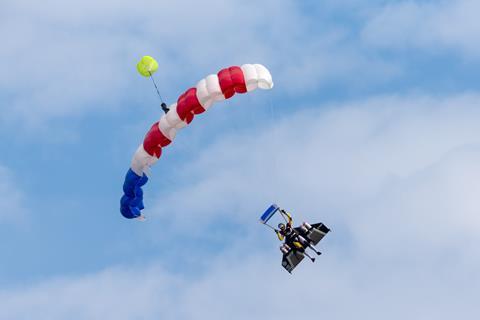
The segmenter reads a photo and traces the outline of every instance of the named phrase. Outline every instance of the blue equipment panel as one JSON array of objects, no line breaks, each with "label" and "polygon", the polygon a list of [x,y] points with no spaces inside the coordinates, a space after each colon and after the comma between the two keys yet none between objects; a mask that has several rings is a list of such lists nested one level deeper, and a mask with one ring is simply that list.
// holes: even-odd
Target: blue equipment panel
[{"label": "blue equipment panel", "polygon": [[263,214],[260,218],[260,221],[264,223],[266,223],[276,212],[279,208],[276,204],[272,204]]}]

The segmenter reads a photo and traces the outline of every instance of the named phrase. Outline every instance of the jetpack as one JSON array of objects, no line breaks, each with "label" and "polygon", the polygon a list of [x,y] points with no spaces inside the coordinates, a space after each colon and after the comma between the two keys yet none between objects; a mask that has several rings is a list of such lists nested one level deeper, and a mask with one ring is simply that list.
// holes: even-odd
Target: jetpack
[{"label": "jetpack", "polygon": [[[283,255],[282,258],[282,265],[290,274],[303,259],[304,259],[305,255],[309,256],[305,251],[307,247],[312,248],[318,254],[320,254],[313,246],[317,245],[325,236],[331,230],[322,223],[318,223],[310,224],[304,221],[299,227],[292,227],[291,233],[293,233],[290,239],[298,240],[290,243],[286,240],[280,248]],[[271,204],[260,217],[259,222],[277,232],[280,232],[271,223],[272,218],[278,213],[281,217],[279,220],[289,224],[293,223],[292,216],[287,212],[275,204]],[[316,259],[311,258],[313,262]]]}]

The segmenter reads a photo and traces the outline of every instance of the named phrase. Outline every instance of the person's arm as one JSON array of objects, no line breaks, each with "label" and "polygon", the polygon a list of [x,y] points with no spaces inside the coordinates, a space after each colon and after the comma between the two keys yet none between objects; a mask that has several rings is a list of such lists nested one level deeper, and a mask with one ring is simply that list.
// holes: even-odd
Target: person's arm
[{"label": "person's arm", "polygon": [[288,220],[287,224],[291,227],[293,223],[293,220],[291,215],[289,214],[291,213],[285,212],[286,216],[287,216]]},{"label": "person's arm", "polygon": [[275,231],[279,240],[282,241],[284,240],[284,236],[277,230],[275,228]]},{"label": "person's arm", "polygon": [[280,210],[282,214],[283,215],[287,217],[287,224],[291,226],[293,224],[293,220],[291,215],[283,209],[280,209]]}]

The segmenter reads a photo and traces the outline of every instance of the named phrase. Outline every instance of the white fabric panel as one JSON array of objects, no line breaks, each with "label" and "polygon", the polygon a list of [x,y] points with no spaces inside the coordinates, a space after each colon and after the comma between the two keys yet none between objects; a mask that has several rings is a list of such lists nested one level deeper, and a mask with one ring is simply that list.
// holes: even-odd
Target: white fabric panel
[{"label": "white fabric panel", "polygon": [[137,175],[142,176],[145,171],[157,161],[159,159],[155,157],[150,155],[145,151],[143,147],[143,142],[137,149],[133,157],[131,164],[131,168]]},{"label": "white fabric panel", "polygon": [[160,120],[158,126],[161,133],[168,138],[169,138],[170,141],[173,141],[176,135],[176,131],[177,131],[174,127],[169,124],[167,119],[166,115],[163,115]]},{"label": "white fabric panel", "polygon": [[258,87],[262,89],[269,89],[273,88],[273,82],[272,77],[270,73],[267,68],[260,64],[254,64],[255,68],[257,72]]},{"label": "white fabric panel", "polygon": [[177,104],[175,103],[168,107],[171,109],[170,110],[166,115],[166,119],[168,123],[169,124],[176,129],[180,129],[184,128],[187,124],[183,121],[180,118],[176,110]]},{"label": "white fabric panel", "polygon": [[215,74],[211,74],[205,78],[207,90],[212,101],[218,101],[225,100],[225,98],[222,92],[219,81],[218,76]]},{"label": "white fabric panel", "polygon": [[256,89],[258,86],[258,79],[257,70],[254,65],[250,64],[245,64],[241,66],[241,69],[243,73],[247,90],[247,91],[251,91]]},{"label": "white fabric panel", "polygon": [[198,100],[204,109],[207,110],[212,106],[213,102],[212,98],[211,98],[207,88],[207,84],[206,79],[202,79],[197,83],[196,88],[196,95]]}]

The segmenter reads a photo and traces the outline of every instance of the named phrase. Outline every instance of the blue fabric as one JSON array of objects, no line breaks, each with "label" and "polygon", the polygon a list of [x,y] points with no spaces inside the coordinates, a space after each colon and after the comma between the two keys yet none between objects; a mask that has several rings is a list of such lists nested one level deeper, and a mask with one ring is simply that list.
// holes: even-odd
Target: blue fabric
[{"label": "blue fabric", "polygon": [[120,201],[120,211],[122,215],[126,218],[131,219],[139,217],[141,214],[141,210],[145,209],[144,208],[143,201],[143,191],[141,187],[147,183],[148,178],[144,173],[141,177],[131,170],[130,168],[125,176],[125,180],[123,186],[124,195],[122,197]]},{"label": "blue fabric", "polygon": [[263,214],[260,219],[263,223],[266,223],[276,212],[279,208],[276,204],[272,204]]}]

